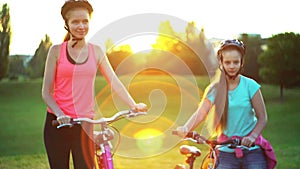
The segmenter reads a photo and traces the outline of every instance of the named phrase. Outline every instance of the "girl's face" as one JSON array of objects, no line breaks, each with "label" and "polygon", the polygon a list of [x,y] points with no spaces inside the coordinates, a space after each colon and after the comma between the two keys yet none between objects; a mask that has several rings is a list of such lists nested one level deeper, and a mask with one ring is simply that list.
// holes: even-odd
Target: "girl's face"
[{"label": "girl's face", "polygon": [[85,9],[79,8],[75,8],[77,9],[71,10],[67,13],[68,21],[68,26],[70,31],[75,37],[80,38],[84,38],[87,34],[89,30],[89,19],[90,19],[88,11]]},{"label": "girl's face", "polygon": [[238,50],[234,49],[228,49],[223,51],[222,52],[222,60],[220,60],[220,64],[223,68],[228,74],[230,76],[234,76],[238,74],[240,69],[243,65],[242,64],[242,60],[241,62],[242,57],[241,53]]}]

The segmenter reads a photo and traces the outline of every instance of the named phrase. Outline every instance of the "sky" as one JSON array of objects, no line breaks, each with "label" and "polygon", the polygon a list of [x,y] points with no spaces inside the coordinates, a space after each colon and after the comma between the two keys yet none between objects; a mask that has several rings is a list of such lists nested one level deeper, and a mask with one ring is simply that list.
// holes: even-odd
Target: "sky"
[{"label": "sky", "polygon": [[[296,0],[275,0],[271,1],[267,0],[202,0],[141,0],[88,0],[93,5],[94,11],[90,24],[90,30],[87,39],[92,39],[101,30],[110,28],[113,24],[125,18],[130,18],[135,15],[149,13],[165,15],[175,17],[187,22],[194,21],[198,29],[204,28],[205,34],[207,38],[235,38],[239,33],[260,34],[264,38],[270,37],[278,33],[291,32],[300,33],[300,24],[299,20],[300,12],[297,8]],[[42,39],[48,34],[53,44],[61,43],[66,31],[64,28],[64,22],[60,14],[60,8],[66,0],[0,0],[1,7],[6,2],[10,8],[12,35],[12,39],[10,49],[10,54],[24,54],[33,55]],[[133,33],[122,39],[113,39],[113,41],[128,42],[132,45],[133,51],[138,50],[144,46],[153,44],[155,40],[154,36],[148,33]],[[154,27],[158,28],[159,22],[150,21],[146,17],[145,20],[138,20],[140,25],[141,23],[148,27],[147,23]],[[176,31],[184,32],[184,28],[175,28],[180,24],[175,21],[170,23]],[[124,28],[121,26],[112,33],[124,32]]]}]

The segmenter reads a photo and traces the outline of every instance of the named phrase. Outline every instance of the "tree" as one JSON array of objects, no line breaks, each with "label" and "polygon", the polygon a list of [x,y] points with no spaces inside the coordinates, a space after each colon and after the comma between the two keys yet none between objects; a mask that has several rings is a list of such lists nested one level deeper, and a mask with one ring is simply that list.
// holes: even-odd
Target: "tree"
[{"label": "tree", "polygon": [[52,43],[49,36],[47,35],[45,35],[45,39],[42,39],[40,43],[38,48],[36,50],[34,55],[28,64],[27,71],[30,78],[38,78],[43,77],[45,64],[46,58],[49,50],[52,44]]},{"label": "tree", "polygon": [[121,63],[128,57],[132,55],[133,53],[131,49],[130,45],[120,45],[122,46],[111,47],[107,50],[106,54],[111,64],[113,69],[116,70]]},{"label": "tree", "polygon": [[[177,67],[186,66],[190,69],[193,74],[198,75],[206,75],[207,72],[203,64],[204,53],[206,52],[206,47],[204,42],[204,38],[203,31],[199,32],[196,27],[194,22],[189,22],[187,25],[184,33],[175,32],[172,27],[169,21],[161,23],[159,27],[159,35],[156,40],[156,44],[152,45],[153,50],[151,54],[157,56],[170,58],[171,56],[167,57],[166,55],[173,55],[178,57],[186,65],[182,65],[182,63],[177,62],[173,62],[172,65],[174,69],[170,68],[173,73],[182,74],[181,70]],[[171,63],[170,59],[168,62]]]},{"label": "tree", "polygon": [[246,46],[246,50],[245,61],[243,69],[243,74],[256,80],[257,81],[261,81],[261,79],[259,75],[259,72],[260,66],[258,62],[258,58],[259,54],[263,52],[262,49],[263,42],[260,35],[258,34],[242,34],[240,38],[245,44]]},{"label": "tree", "polygon": [[273,36],[267,40],[267,48],[259,57],[259,62],[262,66],[259,73],[263,80],[269,83],[279,85],[280,87],[280,97],[283,101],[283,89],[296,86],[300,84],[300,52],[299,48],[300,44],[300,34],[290,33],[282,33]]},{"label": "tree", "polygon": [[21,55],[13,55],[15,56],[10,56],[9,73],[9,78],[12,79],[16,79],[20,76],[24,76],[25,74],[26,73],[23,59],[22,60]]},{"label": "tree", "polygon": [[8,71],[9,67],[9,47],[11,39],[11,34],[10,15],[9,8],[7,4],[5,4],[2,6],[2,10],[0,12],[0,53],[0,80],[5,77]]},{"label": "tree", "polygon": [[194,74],[199,75],[207,75],[207,71],[205,67],[210,65],[210,61],[209,50],[206,41],[205,33],[203,27],[199,32],[196,26],[196,22],[189,22],[186,27],[186,43],[188,44],[189,48],[190,51],[182,51],[187,54],[185,58],[187,58],[186,62],[190,67]]}]

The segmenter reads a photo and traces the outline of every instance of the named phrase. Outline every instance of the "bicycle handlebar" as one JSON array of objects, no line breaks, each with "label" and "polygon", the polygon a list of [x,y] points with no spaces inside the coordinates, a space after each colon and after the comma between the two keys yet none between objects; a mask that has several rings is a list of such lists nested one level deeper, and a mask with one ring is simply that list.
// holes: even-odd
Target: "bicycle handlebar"
[{"label": "bicycle handlebar", "polygon": [[121,111],[115,114],[111,117],[107,118],[104,117],[97,120],[95,120],[87,118],[77,118],[72,120],[75,122],[86,122],[94,124],[100,124],[105,123],[112,122],[118,119],[119,117],[123,116],[130,117],[128,118],[133,117],[140,115],[144,115],[148,113],[144,112],[134,112],[130,110],[123,110],[125,111]]},{"label": "bicycle handlebar", "polygon": [[[191,131],[186,134],[185,138],[189,138],[193,140],[197,143],[200,144],[204,144],[202,143],[212,145],[213,147],[219,145],[230,145],[230,147],[234,147],[242,145],[241,144],[241,140],[237,138],[231,139],[229,139],[223,142],[219,142],[215,140],[209,140],[199,134],[195,131]],[[178,131],[172,131],[173,136],[174,135],[178,135]]]},{"label": "bicycle handlebar", "polygon": [[129,118],[141,115],[145,115],[148,113],[146,112],[135,112],[131,110],[122,110],[124,111],[120,111],[113,115],[112,117],[106,118],[105,117],[95,120],[87,118],[81,118],[71,119],[71,122],[68,124],[59,124],[57,120],[53,120],[52,123],[53,126],[57,126],[57,128],[59,128],[67,126],[71,127],[72,126],[75,124],[81,124],[81,122],[87,122],[93,124],[100,124],[112,122],[117,120],[121,117],[124,116],[128,118]]}]

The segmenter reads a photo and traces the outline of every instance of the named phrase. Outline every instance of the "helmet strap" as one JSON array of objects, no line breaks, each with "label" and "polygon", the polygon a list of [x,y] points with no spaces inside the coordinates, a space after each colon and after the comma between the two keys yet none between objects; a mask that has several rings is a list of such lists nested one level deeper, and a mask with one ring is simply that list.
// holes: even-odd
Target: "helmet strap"
[{"label": "helmet strap", "polygon": [[73,49],[77,43],[78,45],[78,41],[83,40],[83,38],[79,38],[72,34],[69,29],[66,23],[64,27],[66,29],[70,35],[72,39],[72,41],[75,41],[71,46]]},{"label": "helmet strap", "polygon": [[239,77],[237,76],[241,73],[242,67],[240,67],[239,71],[234,75],[229,75],[229,73],[223,68],[224,71],[226,76],[231,80],[235,80],[237,78],[235,77]]}]

